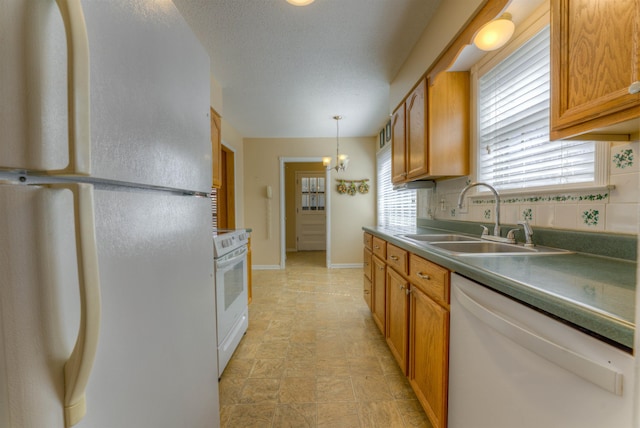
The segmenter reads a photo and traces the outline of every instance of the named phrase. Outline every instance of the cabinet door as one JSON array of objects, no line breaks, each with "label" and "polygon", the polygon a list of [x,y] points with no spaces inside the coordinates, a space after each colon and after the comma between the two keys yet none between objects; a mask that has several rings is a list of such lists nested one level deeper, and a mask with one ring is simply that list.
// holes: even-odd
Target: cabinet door
[{"label": "cabinet door", "polygon": [[629,94],[629,86],[640,79],[639,33],[640,29],[640,0],[558,0],[551,2],[551,64],[552,76],[551,121],[551,139],[566,137],[586,132],[640,116],[640,94]]},{"label": "cabinet door", "polygon": [[364,250],[364,264],[363,268],[364,272],[363,285],[363,296],[366,303],[370,310],[372,309],[372,270],[373,267],[372,262],[372,253],[370,249],[365,247]]},{"label": "cabinet door", "polygon": [[370,279],[365,276],[364,278],[363,291],[363,297],[366,303],[370,310],[372,309],[372,283],[371,279]]},{"label": "cabinet door", "polygon": [[407,166],[407,174],[408,178],[416,178],[428,174],[428,166],[427,123],[427,88],[426,79],[423,79],[407,98],[406,102],[406,114]]},{"label": "cabinet door", "polygon": [[364,276],[370,280],[372,279],[372,252],[368,248],[364,248],[364,260],[363,264]]},{"label": "cabinet door", "polygon": [[434,428],[446,428],[447,420],[448,363],[449,312],[433,301],[418,288],[411,285],[409,314],[410,318],[409,349],[409,381],[429,418]]},{"label": "cabinet door", "polygon": [[470,97],[469,72],[442,72],[433,80],[433,84],[428,88],[428,144],[429,148],[428,169],[430,176],[459,176],[469,174],[469,103]]},{"label": "cabinet door", "polygon": [[221,140],[221,118],[211,107],[210,111],[211,117],[211,132],[212,154],[212,166],[213,168],[212,187],[216,188],[220,188],[222,183],[221,171],[222,167],[221,160],[221,153],[222,149]]},{"label": "cabinet door", "polygon": [[408,337],[408,314],[409,296],[408,298],[409,282],[405,279],[392,268],[387,268],[387,290],[386,294],[387,302],[387,317],[386,340],[389,347],[392,353],[396,359],[403,373],[407,375]]},{"label": "cabinet door", "polygon": [[405,105],[403,104],[393,113],[392,124],[392,183],[396,184],[406,181],[407,176],[406,153],[405,111]]},{"label": "cabinet door", "polygon": [[372,312],[373,318],[383,335],[385,334],[385,323],[386,301],[385,297],[386,291],[385,287],[386,277],[386,266],[384,261],[374,256],[373,259],[372,302]]}]

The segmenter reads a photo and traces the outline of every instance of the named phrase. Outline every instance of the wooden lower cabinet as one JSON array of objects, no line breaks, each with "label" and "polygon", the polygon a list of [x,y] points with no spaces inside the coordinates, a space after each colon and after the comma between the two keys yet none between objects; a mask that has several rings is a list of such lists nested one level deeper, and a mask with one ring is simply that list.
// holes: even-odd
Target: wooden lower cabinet
[{"label": "wooden lower cabinet", "polygon": [[364,250],[364,256],[363,268],[364,272],[363,285],[363,295],[364,299],[368,306],[371,311],[371,304],[372,294],[371,296],[372,288],[372,253],[370,249],[365,247]]},{"label": "wooden lower cabinet", "polygon": [[385,334],[386,314],[386,289],[385,285],[386,281],[386,266],[385,261],[380,259],[376,256],[373,257],[372,288],[372,300],[371,304],[372,315],[374,320],[382,333]]},{"label": "wooden lower cabinet", "polygon": [[366,303],[369,308],[369,310],[372,310],[372,282],[369,278],[365,277],[364,276],[363,293],[363,297]]},{"label": "wooden lower cabinet", "polygon": [[364,272],[364,276],[370,280],[372,279],[372,258],[373,256],[371,250],[365,247],[364,251],[363,260],[364,258],[363,266]]},{"label": "wooden lower cabinet", "polygon": [[[402,371],[407,377],[433,428],[447,428],[447,418],[449,334],[450,271],[443,267],[391,244],[378,237],[373,237],[372,251],[365,250],[364,298],[370,308],[374,321],[384,335],[390,350]],[[384,252],[386,260],[380,257]],[[368,273],[367,266],[371,268]]]},{"label": "wooden lower cabinet", "polygon": [[408,321],[409,299],[408,293],[409,287],[409,282],[392,268],[388,268],[386,285],[387,313],[386,340],[391,352],[397,361],[403,373],[407,375],[408,351]]},{"label": "wooden lower cabinet", "polygon": [[449,311],[431,299],[418,287],[411,285],[409,309],[409,381],[429,418],[434,428],[443,428],[447,426],[448,369],[449,329]]}]

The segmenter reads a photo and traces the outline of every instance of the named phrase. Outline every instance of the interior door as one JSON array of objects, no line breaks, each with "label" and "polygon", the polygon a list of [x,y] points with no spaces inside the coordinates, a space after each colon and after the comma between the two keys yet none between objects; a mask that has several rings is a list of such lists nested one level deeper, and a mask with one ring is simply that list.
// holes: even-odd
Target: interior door
[{"label": "interior door", "polygon": [[298,251],[322,251],[326,250],[326,212],[325,207],[326,203],[325,196],[326,183],[324,174],[313,172],[296,172],[296,246]]}]

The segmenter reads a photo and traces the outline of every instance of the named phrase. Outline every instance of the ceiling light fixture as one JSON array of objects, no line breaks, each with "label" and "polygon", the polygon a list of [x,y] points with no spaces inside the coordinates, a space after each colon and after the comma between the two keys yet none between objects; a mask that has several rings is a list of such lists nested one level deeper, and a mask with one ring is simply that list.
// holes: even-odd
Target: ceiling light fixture
[{"label": "ceiling light fixture", "polygon": [[473,39],[473,43],[480,49],[484,51],[492,51],[501,47],[507,43],[513,35],[515,28],[515,26],[511,19],[512,17],[510,13],[505,13],[497,19],[489,22],[480,28],[480,29]]},{"label": "ceiling light fixture", "polygon": [[310,4],[314,2],[314,0],[285,0],[289,3],[296,6],[305,6]]},{"label": "ceiling light fixture", "polygon": [[[340,155],[339,146],[339,122],[342,118],[342,116],[337,115],[332,117],[336,122],[336,127],[337,131],[336,142],[337,146],[336,153],[336,166],[332,168],[337,172],[346,170],[349,160],[348,156],[345,154]],[[323,164],[326,169],[330,169],[331,159],[330,157],[323,157]]]}]

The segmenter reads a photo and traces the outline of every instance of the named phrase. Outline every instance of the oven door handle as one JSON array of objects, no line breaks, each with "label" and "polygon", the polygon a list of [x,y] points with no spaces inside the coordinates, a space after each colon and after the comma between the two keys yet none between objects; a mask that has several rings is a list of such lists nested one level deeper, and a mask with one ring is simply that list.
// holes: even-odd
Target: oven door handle
[{"label": "oven door handle", "polygon": [[215,264],[217,269],[223,269],[238,262],[238,260],[245,258],[248,252],[247,246],[241,248],[239,252],[228,259],[224,258],[216,260]]}]

